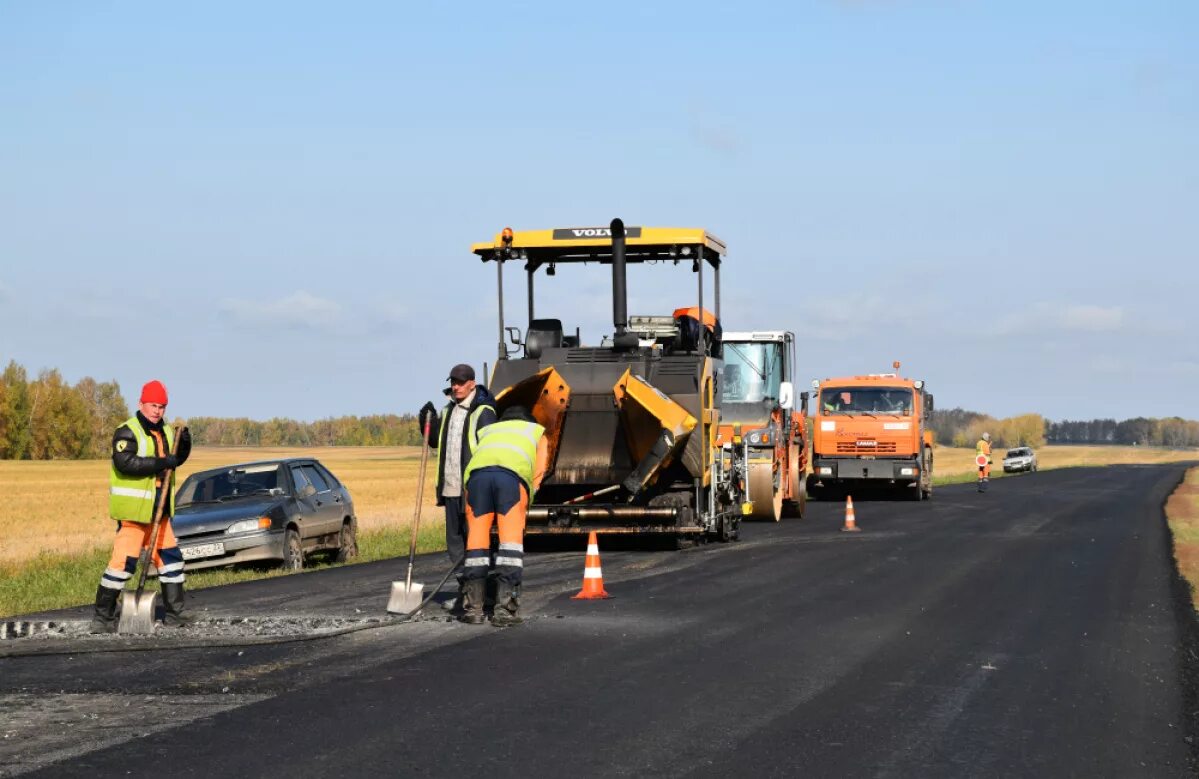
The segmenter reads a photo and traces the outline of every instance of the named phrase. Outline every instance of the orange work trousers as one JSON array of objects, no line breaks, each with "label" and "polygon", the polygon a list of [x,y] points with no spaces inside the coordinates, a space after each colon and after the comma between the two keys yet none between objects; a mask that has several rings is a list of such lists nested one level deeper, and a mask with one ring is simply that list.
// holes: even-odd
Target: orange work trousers
[{"label": "orange work trousers", "polygon": [[[118,521],[117,533],[109,563],[102,576],[101,585],[113,589],[123,589],[126,582],[133,576],[142,549],[150,540],[151,524],[127,521]],[[160,523],[157,538],[154,539],[152,561],[161,581],[165,583],[182,583],[184,579],[182,554],[179,548],[168,517],[164,517]]]},{"label": "orange work trousers", "polygon": [[523,571],[523,539],[529,500],[526,485],[514,472],[499,467],[489,467],[472,472],[466,486],[466,511],[468,527],[464,573],[465,580],[485,578],[488,574],[491,561],[491,531],[493,524],[498,523],[499,544],[495,555],[494,568],[497,580],[516,586],[521,583]]}]

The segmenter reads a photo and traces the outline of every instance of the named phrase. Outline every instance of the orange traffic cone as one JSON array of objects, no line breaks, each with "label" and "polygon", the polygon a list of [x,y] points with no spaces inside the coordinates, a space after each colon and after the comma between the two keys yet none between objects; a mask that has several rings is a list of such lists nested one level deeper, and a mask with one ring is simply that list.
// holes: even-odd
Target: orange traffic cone
[{"label": "orange traffic cone", "polygon": [[852,497],[847,495],[845,511],[845,523],[842,532],[860,532],[860,528],[856,526],[855,514],[853,504]]},{"label": "orange traffic cone", "polygon": [[604,588],[596,531],[591,531],[588,540],[582,589],[573,599],[604,599],[610,597]]}]

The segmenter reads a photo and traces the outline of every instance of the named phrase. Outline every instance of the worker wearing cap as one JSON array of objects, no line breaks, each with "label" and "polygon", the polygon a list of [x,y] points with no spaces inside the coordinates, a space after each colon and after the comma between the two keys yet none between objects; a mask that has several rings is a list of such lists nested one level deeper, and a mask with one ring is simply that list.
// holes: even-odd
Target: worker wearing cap
[{"label": "worker wearing cap", "polygon": [[528,508],[546,471],[548,452],[545,430],[523,406],[515,405],[506,409],[498,422],[480,431],[478,445],[465,472],[467,513],[469,529],[466,548],[463,622],[476,625],[485,621],[484,608],[485,585],[491,564],[491,527],[498,523],[499,544],[493,561],[497,588],[492,623],[499,628],[519,623],[519,591],[523,573],[524,530]]},{"label": "worker wearing cap", "polygon": [[989,477],[992,461],[992,453],[991,438],[989,432],[983,432],[979,440],[976,445],[976,459],[985,457],[985,464],[978,465],[978,492],[985,492],[989,483]]},{"label": "worker wearing cap", "polygon": [[460,562],[455,570],[458,580],[457,597],[445,605],[452,610],[462,609],[464,578],[460,561],[465,554],[468,526],[464,496],[465,473],[476,447],[479,431],[498,420],[493,399],[485,387],[476,385],[474,368],[466,364],[458,364],[452,368],[447,379],[451,385],[443,391],[450,399],[439,417],[431,401],[419,410],[418,420],[422,430],[429,430],[428,444],[438,450],[438,464],[436,486],[437,505],[445,507],[446,547],[451,562]]},{"label": "worker wearing cap", "polygon": [[[135,572],[142,548],[152,543],[154,565],[157,571],[166,612],[164,624],[181,628],[191,620],[184,613],[184,562],[169,521],[174,512],[174,470],[187,460],[191,447],[190,432],[184,427],[179,437],[177,454],[170,454],[175,447],[174,431],[163,422],[169,395],[161,381],[153,380],[143,385],[136,414],[118,427],[113,435],[110,473],[109,516],[117,522],[117,533],[112,554],[97,591],[92,632],[114,632],[116,625],[116,611],[120,594]],[[157,538],[149,538],[158,499],[163,489],[168,490]],[[172,468],[169,483],[164,483],[163,473]]]}]

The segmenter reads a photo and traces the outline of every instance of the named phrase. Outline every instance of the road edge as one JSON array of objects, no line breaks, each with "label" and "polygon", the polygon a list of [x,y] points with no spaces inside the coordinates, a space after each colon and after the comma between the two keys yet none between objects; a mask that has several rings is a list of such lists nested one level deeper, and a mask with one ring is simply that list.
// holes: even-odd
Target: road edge
[{"label": "road edge", "polygon": [[1183,683],[1182,696],[1183,734],[1189,748],[1190,760],[1189,767],[1193,775],[1199,775],[1199,615],[1196,611],[1192,598],[1192,585],[1183,575],[1177,563],[1174,534],[1166,508],[1169,499],[1183,483],[1191,467],[1182,469],[1177,482],[1169,491],[1162,503],[1161,517],[1166,529],[1164,536],[1167,556],[1171,567],[1170,586],[1180,641],[1179,656],[1181,678]]}]

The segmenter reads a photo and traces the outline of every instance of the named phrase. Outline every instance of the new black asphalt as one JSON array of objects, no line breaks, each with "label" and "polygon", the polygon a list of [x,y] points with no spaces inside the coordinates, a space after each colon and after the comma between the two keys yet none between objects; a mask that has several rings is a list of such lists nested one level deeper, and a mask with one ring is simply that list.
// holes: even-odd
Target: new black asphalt
[{"label": "new black asphalt", "polygon": [[[38,756],[6,742],[0,748],[0,774],[28,770],[44,776],[464,776],[1191,776],[1182,645],[1189,626],[1182,623],[1161,506],[1184,472],[1181,466],[1064,469],[995,481],[985,495],[966,485],[939,489],[929,504],[857,500],[858,534],[841,533],[842,505],[813,502],[806,519],[744,526],[742,542],[677,552],[609,551],[602,557],[611,600],[572,602],[583,564],[578,550],[529,556],[528,623],[508,630],[428,620],[299,644],[0,658],[0,691],[9,701],[86,700],[104,728],[56,742],[43,736]],[[210,612],[362,614],[382,610],[394,563],[341,569],[202,592],[197,600]],[[419,580],[432,580],[437,559],[425,558]]]}]

